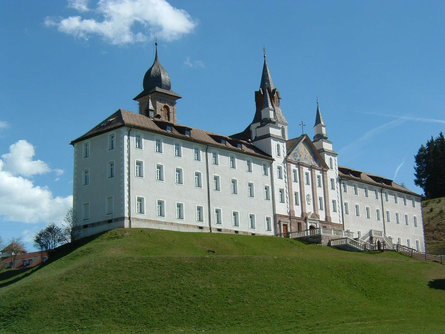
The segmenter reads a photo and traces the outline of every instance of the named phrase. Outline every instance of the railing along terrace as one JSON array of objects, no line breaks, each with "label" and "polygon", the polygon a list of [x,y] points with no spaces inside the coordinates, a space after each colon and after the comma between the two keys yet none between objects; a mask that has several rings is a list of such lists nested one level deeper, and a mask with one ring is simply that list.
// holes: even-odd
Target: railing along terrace
[{"label": "railing along terrace", "polygon": [[370,230],[370,236],[377,237],[383,237],[383,232],[378,230]]},{"label": "railing along terrace", "polygon": [[294,238],[298,238],[310,236],[315,236],[319,235],[328,236],[353,237],[353,233],[352,232],[340,230],[324,228],[317,228],[313,229],[310,229],[302,231],[289,232],[289,237]]}]

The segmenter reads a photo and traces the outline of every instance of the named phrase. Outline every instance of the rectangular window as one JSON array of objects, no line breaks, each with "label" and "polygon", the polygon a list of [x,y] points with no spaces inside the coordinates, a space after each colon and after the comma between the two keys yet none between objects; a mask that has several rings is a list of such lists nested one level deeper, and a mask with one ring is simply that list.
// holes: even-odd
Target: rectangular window
[{"label": "rectangular window", "polygon": [[345,183],[343,183],[343,192],[346,193],[347,193],[347,184]]},{"label": "rectangular window", "polygon": [[110,134],[108,137],[108,148],[109,150],[113,150],[115,146],[115,134]]},{"label": "rectangular window", "polygon": [[158,164],[156,167],[156,180],[161,181],[165,180],[164,179],[164,169],[163,165]]},{"label": "rectangular window", "polygon": [[413,220],[414,227],[417,227],[417,217],[415,216],[414,215]]},{"label": "rectangular window", "polygon": [[218,165],[219,164],[218,153],[216,152],[212,152],[212,162],[214,165]]},{"label": "rectangular window", "polygon": [[221,209],[217,208],[215,210],[215,216],[216,224],[222,224],[222,216]]},{"label": "rectangular window", "polygon": [[145,202],[143,197],[137,197],[136,206],[136,212],[139,214],[144,214],[145,212]]},{"label": "rectangular window", "polygon": [[106,213],[107,215],[111,215],[113,212],[113,198],[114,197],[110,196],[108,198],[107,196],[106,203]]},{"label": "rectangular window", "polygon": [[216,191],[220,191],[220,177],[218,175],[214,175],[214,190]]},{"label": "rectangular window", "polygon": [[234,156],[230,156],[230,167],[234,169],[236,168],[236,160]]},{"label": "rectangular window", "polygon": [[317,175],[317,187],[320,188],[321,188],[321,175]]},{"label": "rectangular window", "polygon": [[324,202],[323,197],[319,197],[319,210],[324,210]]},{"label": "rectangular window", "polygon": [[404,219],[405,217],[405,225],[409,225],[408,219],[408,215],[405,214]]},{"label": "rectangular window", "polygon": [[376,217],[377,221],[380,221],[380,213],[379,209],[376,209]]},{"label": "rectangular window", "polygon": [[370,219],[370,208],[368,207],[365,208],[366,212],[366,218],[369,219]]},{"label": "rectangular window", "polygon": [[375,190],[375,198],[377,201],[379,197],[378,196],[378,192],[379,191]]},{"label": "rectangular window", "polygon": [[356,216],[360,216],[360,214],[359,205],[355,205],[355,214]]},{"label": "rectangular window", "polygon": [[397,239],[397,244],[399,244],[400,246],[401,242],[401,238],[397,238],[398,240]]},{"label": "rectangular window", "polygon": [[248,183],[248,193],[249,197],[254,197],[254,187],[253,183]]},{"label": "rectangular window", "polygon": [[279,189],[279,193],[280,203],[284,203],[285,201],[285,196],[284,189],[280,188],[282,189]]},{"label": "rectangular window", "polygon": [[404,207],[405,206],[407,205],[407,200],[405,195],[403,198]]},{"label": "rectangular window", "polygon": [[247,170],[248,172],[252,172],[252,163],[249,159],[247,162]]},{"label": "rectangular window", "polygon": [[265,200],[270,200],[270,187],[266,185],[264,188],[264,192]]},{"label": "rectangular window", "polygon": [[89,203],[84,203],[83,206],[83,220],[88,220],[90,217],[90,208]]},{"label": "rectangular window", "polygon": [[249,214],[249,225],[250,229],[255,229],[255,215],[253,214]]},{"label": "rectangular window", "polygon": [[305,183],[306,185],[310,185],[310,177],[309,172],[305,172]]},{"label": "rectangular window", "polygon": [[420,241],[416,240],[416,250],[419,251],[420,251],[419,242]]},{"label": "rectangular window", "polygon": [[233,211],[232,214],[232,222],[234,226],[239,226],[239,213],[237,211]]},{"label": "rectangular window", "polygon": [[194,160],[197,161],[201,161],[201,152],[199,148],[194,148]]},{"label": "rectangular window", "polygon": [[83,183],[84,185],[88,185],[90,181],[89,172],[89,170],[87,169],[84,170],[83,179]]},{"label": "rectangular window", "polygon": [[401,223],[399,221],[399,215],[400,214],[396,213],[395,212],[396,222],[397,224]]},{"label": "rectangular window", "polygon": [[180,168],[176,168],[175,173],[175,180],[176,184],[183,184],[183,170]]},{"label": "rectangular window", "polygon": [[83,144],[83,156],[84,158],[88,158],[90,154],[90,146],[88,142],[84,143]]},{"label": "rectangular window", "polygon": [[268,176],[268,166],[265,164],[263,164],[263,175]]},{"label": "rectangular window", "polygon": [[297,169],[293,169],[292,171],[293,175],[293,182],[297,183],[298,181],[298,171]]},{"label": "rectangular window", "polygon": [[136,135],[135,138],[135,146],[137,149],[141,149],[143,148],[142,145],[142,137],[140,135]]},{"label": "rectangular window", "polygon": [[385,201],[388,202],[388,194],[389,193],[385,192]]},{"label": "rectangular window", "polygon": [[108,178],[113,178],[114,176],[114,161],[113,163],[112,161],[108,163],[108,169],[107,174]]},{"label": "rectangular window", "polygon": [[335,179],[331,178],[330,180],[331,186],[331,190],[335,190],[336,189],[335,184]]},{"label": "rectangular window", "polygon": [[271,231],[271,217],[267,217],[265,218],[266,226],[266,231]]},{"label": "rectangular window", "polygon": [[357,185],[355,185],[353,186],[354,190],[354,194],[357,195],[358,195],[358,190]]},{"label": "rectangular window", "polygon": [[280,144],[276,144],[276,146],[277,156],[280,157],[281,155],[281,151]]},{"label": "rectangular window", "polygon": [[394,201],[396,205],[398,203],[398,199],[397,194],[394,194]]},{"label": "rectangular window", "polygon": [[236,179],[232,179],[231,182],[232,194],[238,194],[237,180]]},{"label": "rectangular window", "polygon": [[387,220],[386,218],[387,222],[390,222],[390,212],[388,211],[386,211],[386,216]]},{"label": "rectangular window", "polygon": [[329,159],[329,165],[330,169],[333,169],[333,160],[331,156]]},{"label": "rectangular window", "polygon": [[165,215],[165,202],[162,200],[158,200],[157,203],[157,215],[160,217],[164,217]]},{"label": "rectangular window", "polygon": [[162,145],[162,141],[160,139],[156,139],[155,150],[158,153],[162,153],[163,150]]},{"label": "rectangular window", "polygon": [[202,180],[201,173],[199,172],[195,172],[194,180],[195,182],[195,187],[201,188],[202,186]]},{"label": "rectangular window", "polygon": [[184,219],[184,207],[183,203],[177,203],[176,206],[176,218],[179,219]]},{"label": "rectangular window", "polygon": [[136,161],[135,168],[135,176],[138,177],[143,177],[143,161]]},{"label": "rectangular window", "polygon": [[299,201],[300,203],[299,196],[299,192],[294,192],[294,204],[297,206],[299,206]]},{"label": "rectangular window", "polygon": [[346,215],[349,215],[349,209],[348,204],[346,201],[344,204],[344,210]]},{"label": "rectangular window", "polygon": [[415,207],[415,201],[413,197],[412,202],[412,207]]},{"label": "rectangular window", "polygon": [[277,175],[278,179],[283,179],[283,175],[282,168],[281,166],[277,166]]},{"label": "rectangular window", "polygon": [[333,212],[337,212],[337,204],[336,200],[332,200],[332,205],[333,209],[332,210]]},{"label": "rectangular window", "polygon": [[203,222],[203,207],[201,206],[197,206],[196,209],[196,220],[199,222]]},{"label": "rectangular window", "polygon": [[175,144],[174,153],[175,157],[181,157],[182,155],[182,148],[180,144],[176,143]]},{"label": "rectangular window", "polygon": [[365,193],[365,197],[368,197],[368,188],[365,187],[364,191]]},{"label": "rectangular window", "polygon": [[410,247],[410,239],[407,239],[407,247],[411,248]]}]

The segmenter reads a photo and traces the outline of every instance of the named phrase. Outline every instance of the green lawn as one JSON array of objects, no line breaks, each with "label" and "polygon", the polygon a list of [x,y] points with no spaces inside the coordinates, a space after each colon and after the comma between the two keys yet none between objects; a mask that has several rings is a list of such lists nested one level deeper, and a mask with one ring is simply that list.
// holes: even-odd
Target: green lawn
[{"label": "green lawn", "polygon": [[119,230],[106,233],[72,249],[66,247],[59,250],[55,260],[43,267],[25,272],[0,272],[0,333],[75,333],[82,332],[105,333],[164,333],[169,332],[192,333],[262,333],[295,332],[410,333],[440,333],[445,331],[445,267],[435,263],[424,263],[392,252],[371,254],[350,253],[316,245],[306,245],[292,240],[268,237],[197,233],[185,233],[149,230]]}]

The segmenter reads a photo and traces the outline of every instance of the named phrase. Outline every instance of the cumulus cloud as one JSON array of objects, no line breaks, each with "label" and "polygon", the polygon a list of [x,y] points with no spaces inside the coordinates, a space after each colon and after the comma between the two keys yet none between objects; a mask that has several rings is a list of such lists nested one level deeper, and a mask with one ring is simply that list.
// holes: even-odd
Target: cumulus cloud
[{"label": "cumulus cloud", "polygon": [[68,0],[68,7],[72,8],[80,12],[85,12],[89,11],[88,4],[89,0]]},{"label": "cumulus cloud", "polygon": [[97,7],[94,9],[88,9],[88,1],[82,0],[70,0],[69,6],[84,14],[89,13],[92,17],[79,16],[71,16],[61,19],[45,18],[45,26],[55,26],[61,32],[80,38],[87,39],[93,35],[97,35],[101,37],[106,41],[114,45],[121,45],[140,42],[155,38],[169,41],[177,39],[190,32],[195,28],[196,24],[185,10],[174,8],[165,0],[129,0],[125,1],[117,0],[101,0],[97,2]]},{"label": "cumulus cloud", "polygon": [[59,177],[64,171],[60,169],[51,170],[47,164],[40,160],[33,160],[35,153],[34,146],[25,140],[20,140],[10,146],[8,153],[2,155],[0,161],[0,217],[9,221],[23,222],[27,223],[50,222],[57,222],[62,221],[67,211],[72,205],[72,196],[62,197],[54,196],[48,188],[34,185],[32,181],[28,178],[34,175],[46,173],[53,171]]},{"label": "cumulus cloud", "polygon": [[25,140],[20,140],[9,147],[10,152],[2,155],[2,157],[4,164],[3,169],[9,172],[14,175],[21,175],[27,177],[34,175],[47,173],[51,171],[48,165],[44,162],[40,160],[32,160],[35,154],[35,150],[32,144],[31,144]]}]

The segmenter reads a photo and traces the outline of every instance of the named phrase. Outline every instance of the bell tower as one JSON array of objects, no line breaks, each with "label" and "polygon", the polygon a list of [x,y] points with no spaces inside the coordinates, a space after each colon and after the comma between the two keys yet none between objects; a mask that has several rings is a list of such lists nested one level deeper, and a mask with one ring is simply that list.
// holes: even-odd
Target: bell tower
[{"label": "bell tower", "polygon": [[158,58],[157,41],[155,44],[156,49],[154,62],[145,74],[143,81],[143,91],[133,99],[139,102],[139,113],[144,115],[153,119],[161,119],[168,122],[176,123],[176,100],[182,97],[172,90],[170,78],[167,72],[160,63]]}]

